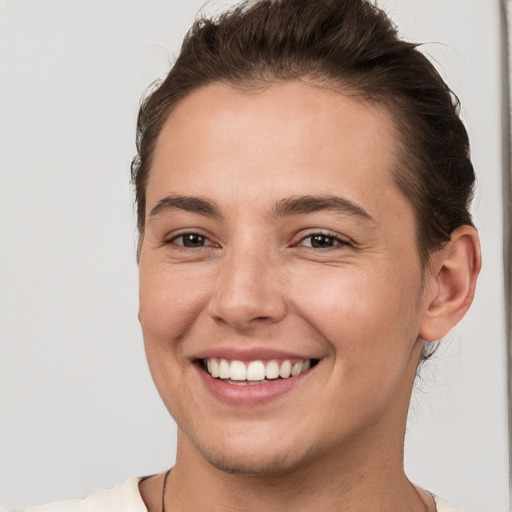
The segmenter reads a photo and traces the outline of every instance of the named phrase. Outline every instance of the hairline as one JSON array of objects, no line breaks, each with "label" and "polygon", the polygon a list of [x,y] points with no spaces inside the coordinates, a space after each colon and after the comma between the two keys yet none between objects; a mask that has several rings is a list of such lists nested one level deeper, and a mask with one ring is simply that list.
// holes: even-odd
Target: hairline
[{"label": "hairline", "polygon": [[280,77],[274,74],[260,74],[260,76],[251,76],[235,80],[222,79],[207,81],[191,89],[168,108],[159,124],[157,133],[154,140],[154,146],[148,159],[144,187],[144,224],[138,228],[137,262],[139,262],[141,249],[144,237],[144,231],[147,220],[146,210],[147,208],[146,193],[156,146],[165,126],[176,109],[184,100],[199,90],[214,86],[221,86],[246,94],[263,92],[279,82],[297,81],[309,87],[332,91],[338,94],[347,96],[365,106],[386,113],[390,119],[396,145],[395,161],[390,170],[395,186],[413,209],[415,225],[415,240],[417,252],[423,275],[428,270],[431,254],[438,249],[425,247],[425,240],[421,239],[419,214],[421,210],[410,198],[404,189],[400,185],[400,179],[405,177],[409,180],[420,164],[419,159],[412,155],[405,140],[405,128],[409,124],[396,104],[392,95],[388,94],[370,94],[350,84],[350,80],[331,80],[320,75],[306,74],[298,76]]}]

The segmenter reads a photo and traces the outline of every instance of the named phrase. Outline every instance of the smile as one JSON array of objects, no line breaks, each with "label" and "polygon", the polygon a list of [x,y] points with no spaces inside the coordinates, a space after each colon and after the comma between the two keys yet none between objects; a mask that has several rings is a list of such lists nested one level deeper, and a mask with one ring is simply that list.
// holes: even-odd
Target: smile
[{"label": "smile", "polygon": [[229,360],[222,358],[209,358],[203,360],[203,367],[212,377],[223,380],[231,384],[240,385],[262,384],[274,379],[287,379],[298,375],[305,372],[315,365],[317,360],[306,359],[302,360],[293,360],[287,359],[279,361],[274,359],[266,362],[259,360],[248,361],[246,362],[238,360]]}]

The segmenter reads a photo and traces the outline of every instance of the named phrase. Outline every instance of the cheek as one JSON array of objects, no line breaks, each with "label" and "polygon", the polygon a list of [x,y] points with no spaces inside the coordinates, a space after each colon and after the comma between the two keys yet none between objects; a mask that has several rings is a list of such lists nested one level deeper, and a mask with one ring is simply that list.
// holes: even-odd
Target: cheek
[{"label": "cheek", "polygon": [[150,348],[169,349],[171,345],[176,345],[180,338],[190,327],[203,307],[208,294],[207,287],[207,280],[198,273],[185,272],[175,267],[158,265],[152,266],[142,267],[140,274],[139,317],[146,345]]},{"label": "cheek", "polygon": [[377,263],[368,271],[354,267],[320,269],[316,272],[310,272],[308,278],[296,276],[293,292],[295,306],[299,315],[306,319],[336,350],[371,357],[371,353],[379,357],[388,350],[390,345],[407,344],[416,340],[416,309],[415,305],[419,291],[419,282],[416,278],[416,273],[397,272],[392,268],[385,268]]},{"label": "cheek", "polygon": [[146,355],[150,371],[158,392],[170,413],[177,420],[183,416],[183,404],[192,401],[184,384],[186,366],[181,353],[182,341],[195,325],[204,303],[205,292],[204,285],[204,278],[189,273],[185,276],[179,269],[157,263],[150,265],[141,262],[140,273],[140,296],[139,317],[143,334]]}]

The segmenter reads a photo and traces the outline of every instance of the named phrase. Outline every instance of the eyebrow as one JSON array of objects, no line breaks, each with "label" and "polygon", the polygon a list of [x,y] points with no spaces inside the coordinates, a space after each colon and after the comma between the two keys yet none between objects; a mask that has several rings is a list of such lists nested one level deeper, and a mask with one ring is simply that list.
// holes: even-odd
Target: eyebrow
[{"label": "eyebrow", "polygon": [[[360,206],[349,200],[338,196],[330,195],[323,195],[311,196],[307,196],[295,196],[282,199],[275,203],[270,212],[270,216],[274,218],[278,218],[296,215],[303,215],[323,211],[333,211],[355,216],[376,224],[376,220],[365,210]],[[154,217],[164,212],[172,210],[182,210],[210,217],[223,218],[222,212],[215,202],[207,198],[195,196],[185,196],[173,194],[161,199],[151,211],[149,217]]]},{"label": "eyebrow", "polygon": [[206,198],[193,196],[171,195],[160,200],[151,211],[149,217],[154,217],[166,211],[173,210],[182,210],[206,216],[222,218],[223,216],[219,208],[216,203]]},{"label": "eyebrow", "polygon": [[364,209],[355,203],[347,199],[338,196],[330,195],[311,196],[299,196],[282,199],[275,204],[271,212],[271,216],[276,218],[295,215],[307,214],[322,211],[333,211],[355,216],[373,223],[377,223],[375,219]]}]

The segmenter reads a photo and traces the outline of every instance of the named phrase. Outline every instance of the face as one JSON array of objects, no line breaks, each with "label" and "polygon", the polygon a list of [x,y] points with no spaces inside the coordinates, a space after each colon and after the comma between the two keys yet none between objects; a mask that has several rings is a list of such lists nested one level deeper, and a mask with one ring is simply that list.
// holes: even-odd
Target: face
[{"label": "face", "polygon": [[140,317],[150,369],[159,392],[178,425],[182,442],[219,468],[250,473],[280,472],[347,452],[371,439],[381,440],[403,431],[411,386],[421,345],[418,339],[424,306],[421,295],[422,271],[415,243],[415,220],[411,206],[394,185],[391,172],[397,158],[398,145],[390,114],[338,93],[297,82],[276,83],[263,91],[243,92],[221,85],[210,85],[189,95],[174,110],[158,138],[148,184],[145,233],[140,254]]}]

